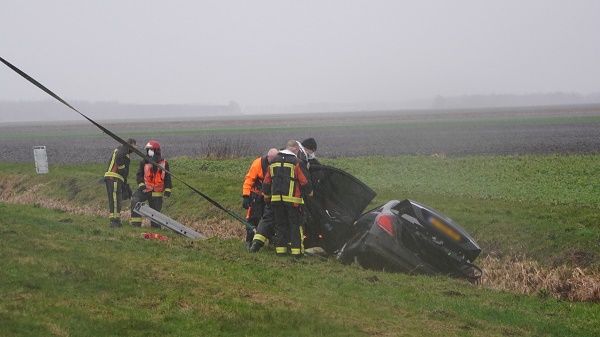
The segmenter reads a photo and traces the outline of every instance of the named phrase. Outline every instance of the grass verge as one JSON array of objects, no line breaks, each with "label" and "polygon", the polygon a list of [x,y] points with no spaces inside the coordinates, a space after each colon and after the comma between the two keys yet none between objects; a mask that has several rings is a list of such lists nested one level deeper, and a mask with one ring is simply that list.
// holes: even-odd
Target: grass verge
[{"label": "grass verge", "polygon": [[[467,229],[484,250],[477,262],[488,270],[483,284],[520,293],[548,295],[574,301],[597,301],[600,297],[598,274],[600,267],[600,211],[600,188],[596,178],[600,172],[596,164],[600,155],[552,155],[547,156],[473,157],[450,158],[418,156],[323,159],[324,164],[338,167],[354,175],[378,193],[372,206],[394,199],[410,198],[428,205],[447,215]],[[104,185],[96,183],[103,173],[104,165],[51,165],[49,175],[38,175],[30,164],[0,163],[0,201],[60,209],[69,213],[95,216],[105,221],[107,215]],[[203,159],[182,157],[171,160],[171,170],[181,179],[189,183],[227,208],[243,216],[240,201],[242,179],[253,158],[227,159]],[[240,224],[176,180],[173,195],[165,204],[164,213],[207,236],[241,239],[245,232]],[[128,219],[128,204],[121,217]]]},{"label": "grass verge", "polygon": [[108,228],[105,219],[28,205],[0,203],[0,246],[2,253],[2,267],[0,271],[0,335],[7,336],[247,336],[270,335],[315,336],[432,336],[442,334],[446,336],[595,336],[599,334],[597,305],[592,303],[571,303],[539,295],[521,295],[492,289],[442,277],[412,276],[363,270],[338,264],[335,260],[322,261],[308,258],[299,262],[276,257],[272,250],[266,249],[256,254],[248,254],[237,239],[191,240],[173,236],[167,241],[143,239],[139,228],[126,227],[115,230]]}]

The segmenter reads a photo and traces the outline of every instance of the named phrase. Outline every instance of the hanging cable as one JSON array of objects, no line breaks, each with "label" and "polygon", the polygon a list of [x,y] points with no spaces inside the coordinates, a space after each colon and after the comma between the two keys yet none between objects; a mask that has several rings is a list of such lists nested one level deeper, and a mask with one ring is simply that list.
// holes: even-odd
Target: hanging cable
[{"label": "hanging cable", "polygon": [[0,60],[7,66],[43,91],[79,114],[115,140],[125,146],[138,155],[155,166],[163,170],[208,201],[219,209],[223,211],[242,223],[246,228],[251,230],[255,228],[247,221],[231,211],[225,208],[217,202],[197,189],[187,183],[172,173],[158,165],[158,163],[141,151],[127,143],[127,142],[76,109],[64,100],[40,83],[1,57]]}]

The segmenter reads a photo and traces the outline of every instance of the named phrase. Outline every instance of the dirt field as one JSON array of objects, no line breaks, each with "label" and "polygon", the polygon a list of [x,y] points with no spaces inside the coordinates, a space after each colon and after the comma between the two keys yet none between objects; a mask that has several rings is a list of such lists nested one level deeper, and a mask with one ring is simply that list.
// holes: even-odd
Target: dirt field
[{"label": "dirt field", "polygon": [[[447,156],[545,154],[560,153],[600,153],[600,118],[600,106],[586,107],[563,107],[434,111],[414,111],[244,116],[222,117],[207,117],[189,120],[154,121],[148,122],[132,121],[118,122],[97,120],[105,127],[123,138],[133,135],[141,146],[151,139],[156,139],[161,143],[165,157],[172,158],[181,156],[202,157],[211,154],[225,156],[258,156],[271,147],[282,147],[288,139],[316,138],[319,146],[317,156],[322,158],[349,157],[373,155],[395,156],[402,155],[424,155],[443,154]],[[33,162],[33,146],[46,146],[50,163],[104,163],[117,143],[110,137],[101,133],[94,125],[82,118],[77,122],[52,122],[32,124],[12,124],[0,125],[1,137],[0,160],[14,162]],[[269,127],[269,131],[255,131],[259,127]]]}]

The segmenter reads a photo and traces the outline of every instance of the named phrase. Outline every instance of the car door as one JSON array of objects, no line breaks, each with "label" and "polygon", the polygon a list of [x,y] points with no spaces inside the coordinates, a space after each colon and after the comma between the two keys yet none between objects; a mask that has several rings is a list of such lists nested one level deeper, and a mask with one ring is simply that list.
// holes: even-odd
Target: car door
[{"label": "car door", "polygon": [[328,166],[318,165],[312,165],[309,171],[314,192],[314,197],[306,198],[305,213],[307,217],[304,228],[305,240],[304,244],[306,248],[315,247],[322,247],[329,255],[340,249],[353,233],[353,224],[360,217],[362,213],[376,195],[372,189],[350,174],[340,169]]}]

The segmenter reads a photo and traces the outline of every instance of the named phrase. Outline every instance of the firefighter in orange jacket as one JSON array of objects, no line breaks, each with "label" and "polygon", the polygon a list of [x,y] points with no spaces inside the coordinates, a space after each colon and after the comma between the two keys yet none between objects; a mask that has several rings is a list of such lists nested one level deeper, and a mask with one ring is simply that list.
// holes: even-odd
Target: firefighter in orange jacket
[{"label": "firefighter in orange jacket", "polygon": [[300,150],[299,141],[289,140],[285,150],[280,151],[276,157],[272,160],[263,182],[263,190],[265,201],[270,202],[275,218],[276,252],[278,256],[287,255],[289,242],[291,256],[295,258],[303,256],[303,233],[301,213],[301,207],[304,203],[304,197],[312,197],[313,192],[309,174],[305,163],[297,157]]},{"label": "firefighter in orange jacket", "polygon": [[[120,218],[121,206],[122,201],[131,197],[130,193],[131,191],[127,181],[129,173],[130,157],[132,150],[124,145],[121,145],[114,150],[108,166],[107,171],[104,175],[104,179],[107,189],[109,208],[110,227],[122,227]],[[131,146],[136,147],[136,140],[130,137],[126,142]]]},{"label": "firefighter in orange jacket", "polygon": [[[278,149],[272,148],[264,155],[258,158],[253,161],[243,183],[242,206],[243,208],[248,210],[246,217],[247,221],[252,224],[255,228],[259,226],[259,222],[261,219],[265,210],[265,204],[262,189],[263,180],[272,159],[278,154]],[[246,239],[245,240],[247,249],[249,249],[255,234],[255,230],[247,229]]]},{"label": "firefighter in orange jacket", "polygon": [[[160,168],[155,166],[151,163],[144,159],[141,162],[137,174],[137,179],[138,187],[134,193],[131,202],[131,224],[137,227],[141,227],[142,221],[142,215],[134,211],[135,205],[139,202],[144,202],[148,201],[149,206],[160,213],[163,203],[163,198],[170,198],[172,185],[171,176],[167,171],[169,171],[169,163],[162,157],[160,144],[156,140],[152,140],[147,143],[145,147],[147,155],[152,158],[155,162],[159,164]],[[152,222],[151,227],[156,228],[161,228],[158,223]]]}]

